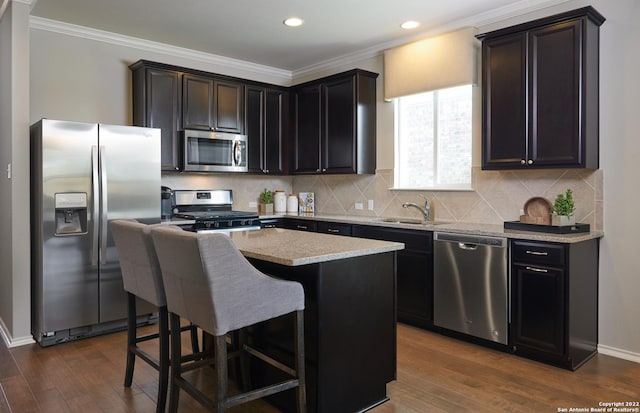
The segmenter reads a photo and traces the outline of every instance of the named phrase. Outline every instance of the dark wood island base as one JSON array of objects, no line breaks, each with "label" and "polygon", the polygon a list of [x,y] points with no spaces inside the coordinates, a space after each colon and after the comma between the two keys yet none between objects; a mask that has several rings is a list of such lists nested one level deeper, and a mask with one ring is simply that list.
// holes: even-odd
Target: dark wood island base
[{"label": "dark wood island base", "polygon": [[[259,270],[276,277],[301,282],[305,291],[305,339],[308,411],[323,413],[358,412],[368,410],[388,400],[385,384],[396,379],[396,322],[395,283],[396,251],[383,253],[295,266],[290,266],[254,259],[249,259]],[[293,345],[290,331],[293,327],[293,320],[283,317],[254,327],[249,334],[252,343],[270,353],[293,358]],[[263,385],[278,378],[279,371],[263,363],[254,363],[251,367],[251,375],[254,385]],[[286,412],[295,412],[295,392],[285,392],[271,398],[270,402]]]}]

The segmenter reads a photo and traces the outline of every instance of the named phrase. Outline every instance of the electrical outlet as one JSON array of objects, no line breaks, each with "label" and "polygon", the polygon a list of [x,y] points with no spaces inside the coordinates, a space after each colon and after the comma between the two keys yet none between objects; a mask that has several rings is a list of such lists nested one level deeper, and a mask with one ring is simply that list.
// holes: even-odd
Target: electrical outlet
[{"label": "electrical outlet", "polygon": [[374,211],[374,201],[372,200],[368,200],[368,210],[372,211],[373,209]]},{"label": "electrical outlet", "polygon": [[250,201],[249,204],[249,208],[257,208],[257,202],[255,201]]},{"label": "electrical outlet", "polygon": [[358,210],[363,210],[363,203],[356,202],[355,205],[355,209]]}]

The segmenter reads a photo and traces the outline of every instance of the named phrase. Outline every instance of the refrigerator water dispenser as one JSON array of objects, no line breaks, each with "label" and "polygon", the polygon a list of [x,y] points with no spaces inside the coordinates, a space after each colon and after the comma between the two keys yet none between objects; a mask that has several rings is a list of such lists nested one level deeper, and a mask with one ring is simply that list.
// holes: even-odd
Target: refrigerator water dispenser
[{"label": "refrigerator water dispenser", "polygon": [[55,216],[56,226],[55,235],[59,236],[81,234],[87,233],[87,193],[81,192],[76,192],[72,193],[55,193]]}]

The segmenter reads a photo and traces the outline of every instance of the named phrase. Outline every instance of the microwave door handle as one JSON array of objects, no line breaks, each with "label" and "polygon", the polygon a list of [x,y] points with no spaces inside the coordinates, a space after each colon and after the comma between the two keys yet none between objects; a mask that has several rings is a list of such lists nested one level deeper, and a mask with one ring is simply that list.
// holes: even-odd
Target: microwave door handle
[{"label": "microwave door handle", "polygon": [[233,152],[233,156],[234,166],[238,166],[240,165],[242,160],[241,157],[241,145],[240,141],[236,140],[234,142]]}]

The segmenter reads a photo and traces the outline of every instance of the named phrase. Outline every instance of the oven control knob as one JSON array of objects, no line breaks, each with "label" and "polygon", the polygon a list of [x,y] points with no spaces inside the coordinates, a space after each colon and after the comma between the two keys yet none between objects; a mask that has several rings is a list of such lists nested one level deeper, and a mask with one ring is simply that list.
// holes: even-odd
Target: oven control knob
[{"label": "oven control knob", "polygon": [[233,221],[231,220],[230,219],[227,223],[228,227],[233,227]]}]

